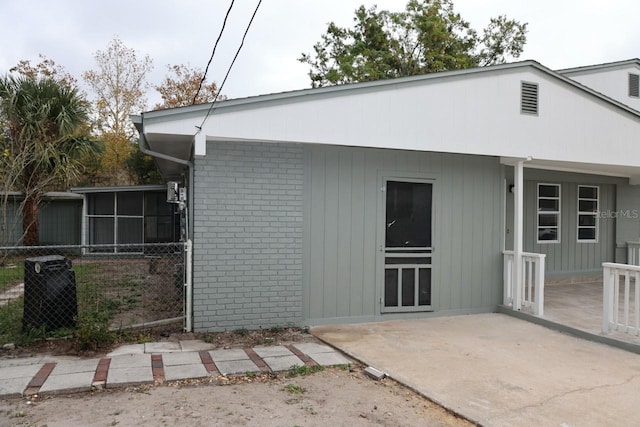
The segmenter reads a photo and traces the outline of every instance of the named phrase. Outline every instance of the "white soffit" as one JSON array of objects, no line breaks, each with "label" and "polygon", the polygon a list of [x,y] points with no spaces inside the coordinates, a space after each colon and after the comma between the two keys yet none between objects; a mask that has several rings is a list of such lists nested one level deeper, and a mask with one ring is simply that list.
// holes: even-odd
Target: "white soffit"
[{"label": "white soffit", "polygon": [[616,177],[631,178],[640,176],[640,167],[613,165],[598,164],[592,163],[564,162],[548,160],[502,157],[500,160],[501,164],[512,166],[519,161],[524,161],[523,166],[526,168],[585,174],[609,176]]}]

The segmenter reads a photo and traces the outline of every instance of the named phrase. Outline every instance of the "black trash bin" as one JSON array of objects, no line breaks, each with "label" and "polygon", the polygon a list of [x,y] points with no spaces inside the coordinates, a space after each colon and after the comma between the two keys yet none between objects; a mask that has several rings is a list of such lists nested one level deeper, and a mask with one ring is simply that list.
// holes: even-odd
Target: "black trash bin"
[{"label": "black trash bin", "polygon": [[38,328],[44,326],[46,330],[53,330],[65,327],[76,327],[75,319],[77,315],[77,299],[75,273],[71,268],[71,260],[59,255],[45,256],[25,259],[25,265],[23,329],[31,327]]}]

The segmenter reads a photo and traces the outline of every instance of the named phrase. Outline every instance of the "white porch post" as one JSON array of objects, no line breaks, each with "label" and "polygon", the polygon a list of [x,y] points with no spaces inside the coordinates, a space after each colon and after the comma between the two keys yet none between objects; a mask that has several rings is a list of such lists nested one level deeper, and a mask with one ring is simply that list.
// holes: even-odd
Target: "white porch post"
[{"label": "white porch post", "polygon": [[523,268],[523,261],[522,259],[523,249],[523,165],[524,161],[521,160],[514,164],[514,229],[513,236],[514,240],[513,249],[514,253],[513,274],[512,282],[513,286],[513,310],[520,310],[522,306]]}]

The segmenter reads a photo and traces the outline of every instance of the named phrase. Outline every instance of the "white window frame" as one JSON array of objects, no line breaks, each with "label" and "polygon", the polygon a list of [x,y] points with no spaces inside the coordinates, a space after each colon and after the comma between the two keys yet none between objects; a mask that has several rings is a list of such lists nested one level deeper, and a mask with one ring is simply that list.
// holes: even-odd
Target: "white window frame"
[{"label": "white window frame", "polygon": [[[553,183],[537,183],[536,202],[536,227],[535,231],[537,244],[551,244],[560,243],[561,239],[561,202],[562,198],[561,189],[561,184]],[[555,240],[539,240],[540,220],[540,215],[555,215],[557,216],[557,232]],[[558,207],[557,211],[546,211],[540,210],[540,199],[551,200],[558,200]],[[558,188],[558,197],[540,197],[540,186],[553,186]]]},{"label": "white window frame", "polygon": [[[576,235],[577,242],[582,243],[598,243],[599,237],[599,217],[598,213],[600,208],[600,187],[595,185],[578,185],[577,200]],[[596,201],[596,208],[595,212],[585,211],[580,211],[580,200],[591,201]],[[596,199],[588,198],[580,198],[580,188],[596,188]],[[595,219],[595,226],[580,226],[580,215],[592,215]],[[580,228],[587,229],[595,229],[595,239],[580,239]]]}]

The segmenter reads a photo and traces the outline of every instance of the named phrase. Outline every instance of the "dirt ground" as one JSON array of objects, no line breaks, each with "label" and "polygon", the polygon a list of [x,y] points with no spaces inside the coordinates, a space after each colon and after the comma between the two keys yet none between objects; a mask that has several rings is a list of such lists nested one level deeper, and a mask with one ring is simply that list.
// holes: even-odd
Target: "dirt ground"
[{"label": "dirt ground", "polygon": [[[266,374],[254,377],[212,377],[205,379],[142,386],[118,390],[106,390],[58,396],[35,396],[20,399],[0,400],[0,426],[97,426],[178,425],[201,426],[224,425],[263,426],[351,426],[377,425],[400,426],[467,426],[472,425],[390,379],[375,382],[362,374],[363,366],[354,365],[350,370],[331,368],[305,376],[288,377],[286,373]],[[139,337],[145,341],[201,339],[218,348],[244,347],[302,342],[317,342],[316,338],[302,330],[294,328],[276,328],[268,330],[251,331],[241,330],[222,333],[200,334],[177,333],[167,330],[147,331]],[[85,357],[101,357],[112,348],[89,352],[78,352],[71,343],[65,340],[48,340],[9,352],[0,352],[0,358],[20,357],[30,353],[64,354]]]},{"label": "dirt ground", "polygon": [[184,425],[195,426],[230,425],[249,426],[359,426],[372,425],[395,426],[468,426],[472,424],[454,416],[438,406],[389,379],[376,382],[364,376],[360,366],[350,371],[332,368],[303,377],[288,378],[284,375],[234,379],[218,378],[198,383],[174,383],[112,391],[100,391],[63,396],[26,398],[0,401],[0,426],[162,426]]}]

